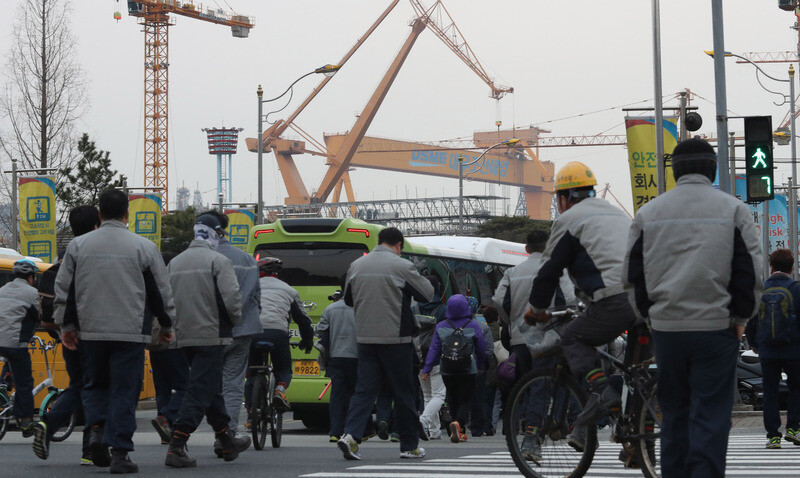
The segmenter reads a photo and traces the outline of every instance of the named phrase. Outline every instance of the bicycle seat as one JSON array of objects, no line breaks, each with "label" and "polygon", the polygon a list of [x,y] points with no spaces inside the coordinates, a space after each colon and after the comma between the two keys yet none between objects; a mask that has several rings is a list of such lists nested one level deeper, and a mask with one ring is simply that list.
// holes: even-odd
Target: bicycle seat
[{"label": "bicycle seat", "polygon": [[256,340],[253,345],[254,349],[258,351],[266,352],[270,351],[274,344],[272,342],[264,340]]}]

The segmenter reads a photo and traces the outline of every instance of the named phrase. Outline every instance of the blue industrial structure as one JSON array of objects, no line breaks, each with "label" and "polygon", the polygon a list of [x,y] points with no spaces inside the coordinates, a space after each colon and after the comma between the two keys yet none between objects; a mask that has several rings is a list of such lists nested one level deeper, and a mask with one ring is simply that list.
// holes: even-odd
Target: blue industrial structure
[{"label": "blue industrial structure", "polygon": [[222,198],[222,202],[227,203],[232,203],[232,183],[231,179],[232,159],[232,155],[237,153],[238,138],[238,134],[244,128],[223,128],[203,128],[202,131],[206,132],[208,142],[209,154],[217,155],[217,197]]}]

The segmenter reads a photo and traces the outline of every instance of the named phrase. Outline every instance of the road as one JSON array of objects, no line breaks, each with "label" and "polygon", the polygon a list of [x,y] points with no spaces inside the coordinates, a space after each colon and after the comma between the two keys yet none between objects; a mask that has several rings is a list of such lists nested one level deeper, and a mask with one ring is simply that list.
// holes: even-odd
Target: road
[{"label": "road", "polygon": [[[135,435],[136,451],[130,455],[140,465],[140,475],[149,477],[206,476],[250,476],[326,478],[482,478],[519,476],[506,451],[502,436],[473,438],[467,443],[453,444],[446,440],[420,442],[429,451],[425,460],[399,460],[399,444],[372,439],[361,446],[363,461],[345,461],[335,444],[327,443],[327,435],[306,430],[298,421],[286,420],[282,448],[256,451],[251,448],[233,462],[227,463],[215,458],[212,451],[213,433],[206,423],[191,437],[188,453],[198,461],[197,469],[175,470],[163,467],[167,446],[162,444],[149,422],[155,415],[155,411],[143,410],[137,413],[139,432]],[[67,441],[52,444],[50,459],[44,461],[33,456],[30,439],[23,439],[18,431],[12,429],[0,443],[0,476],[23,476],[65,478],[91,476],[107,473],[107,469],[79,465],[81,448],[80,432],[76,431]],[[800,448],[787,444],[781,450],[764,450],[765,437],[757,424],[760,418],[741,419],[733,431],[729,448],[727,477],[800,476]],[[601,432],[601,446],[587,477],[641,476],[640,471],[623,469],[617,460],[619,446],[609,442]]]}]

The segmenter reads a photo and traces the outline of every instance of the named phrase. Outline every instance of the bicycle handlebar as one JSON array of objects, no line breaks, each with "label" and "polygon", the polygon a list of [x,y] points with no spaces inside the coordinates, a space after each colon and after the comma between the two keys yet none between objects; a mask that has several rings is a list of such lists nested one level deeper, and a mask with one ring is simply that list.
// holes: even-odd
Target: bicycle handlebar
[{"label": "bicycle handlebar", "polygon": [[45,351],[54,349],[56,346],[56,344],[47,344],[39,337],[35,335],[31,338],[30,342],[34,342],[32,341],[38,342],[39,345],[42,346]]}]

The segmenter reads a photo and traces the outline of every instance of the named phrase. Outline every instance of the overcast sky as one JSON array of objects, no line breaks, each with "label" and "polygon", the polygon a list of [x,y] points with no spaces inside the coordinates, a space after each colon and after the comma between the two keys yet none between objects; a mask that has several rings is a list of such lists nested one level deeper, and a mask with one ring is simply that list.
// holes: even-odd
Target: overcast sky
[{"label": "overcast sky", "polygon": [[[502,127],[540,125],[557,135],[624,134],[622,105],[651,106],[654,92],[651,1],[576,2],[536,0],[451,0],[444,2],[476,54],[496,81],[516,89],[501,102]],[[233,38],[229,28],[179,16],[170,30],[169,164],[170,203],[174,203],[176,187],[182,185],[203,190],[206,203],[216,200],[216,159],[208,154],[203,127],[236,126],[244,128],[233,168],[234,201],[256,200],[256,154],[245,151],[243,137],[256,137],[257,115],[256,88],[261,83],[266,98],[280,94],[294,79],[326,63],[336,63],[383,10],[390,0],[301,0],[286,2],[243,0],[214,0],[202,3],[254,16],[257,22],[248,39]],[[92,107],[79,125],[102,149],[110,151],[113,163],[134,187],[143,185],[143,34],[135,18],[128,16],[125,0],[73,0],[72,30],[78,40],[79,61],[90,79],[85,90]],[[473,131],[494,129],[495,107],[487,86],[431,33],[425,30],[420,37],[366,134],[399,139],[432,141],[473,135]],[[295,122],[321,141],[323,133],[348,131],[408,34],[413,12],[408,0],[401,0],[394,11]],[[713,60],[702,52],[713,47],[710,1],[672,0],[661,2],[663,90],[666,96],[687,88],[698,94],[694,102],[705,122],[699,133],[716,134]],[[725,48],[733,52],[796,50],[795,16],[778,8],[776,0],[725,0],[724,5]],[[363,169],[350,173],[358,200],[458,194],[457,180]],[[625,147],[543,148],[541,156],[559,167],[571,159],[586,162],[630,210],[630,184]],[[752,66],[727,60],[728,107],[731,115],[771,114],[776,128],[789,108],[773,106],[774,97],[758,87]],[[265,203],[281,204],[286,193],[272,154],[265,156]],[[0,0],[0,53],[5,60],[19,0]],[[321,157],[303,156],[295,157],[309,191],[318,187],[325,170]],[[319,78],[309,77],[297,84],[291,110],[314,88]],[[762,65],[773,76],[786,77],[788,64]],[[467,183],[466,193],[482,194],[488,190],[482,183]],[[790,158],[789,146],[776,146],[775,158]],[[781,164],[775,180],[784,180],[790,167]],[[742,133],[742,120],[731,120],[730,129]],[[786,84],[771,83],[774,89],[789,92]],[[124,15],[119,23],[112,18],[117,9]],[[677,105],[677,99],[664,101],[666,105]]]}]

